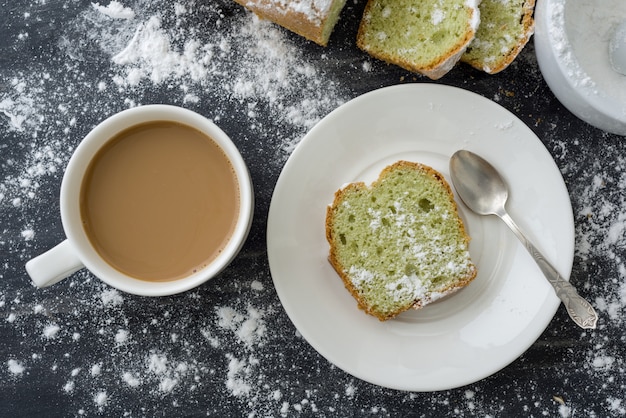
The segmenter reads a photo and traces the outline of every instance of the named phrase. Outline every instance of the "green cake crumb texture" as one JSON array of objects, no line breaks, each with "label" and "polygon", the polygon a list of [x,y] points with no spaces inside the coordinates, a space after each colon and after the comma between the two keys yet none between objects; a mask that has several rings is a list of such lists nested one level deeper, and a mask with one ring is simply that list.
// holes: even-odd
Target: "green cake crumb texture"
[{"label": "green cake crumb texture", "polygon": [[418,67],[430,67],[438,61],[446,57],[445,51],[452,51],[458,48],[460,40],[466,38],[468,30],[468,11],[464,0],[454,0],[443,2],[439,0],[379,0],[372,3],[368,11],[364,16],[364,25],[363,38],[361,44],[364,49],[370,52],[382,51],[386,55],[397,57]]},{"label": "green cake crumb texture", "polygon": [[527,0],[482,0],[479,6],[481,21],[475,37],[466,50],[461,60],[487,72],[492,72],[504,68],[516,56],[518,51],[526,44],[528,38],[532,32],[531,6]]},{"label": "green cake crumb texture", "polygon": [[418,300],[425,304],[436,299],[468,275],[468,270],[473,268],[469,257],[468,240],[456,211],[456,206],[449,193],[449,186],[444,186],[434,177],[414,168],[397,166],[368,188],[363,185],[343,189],[343,198],[334,212],[333,235],[337,242],[336,256],[360,297],[373,312],[385,316],[407,310]]}]

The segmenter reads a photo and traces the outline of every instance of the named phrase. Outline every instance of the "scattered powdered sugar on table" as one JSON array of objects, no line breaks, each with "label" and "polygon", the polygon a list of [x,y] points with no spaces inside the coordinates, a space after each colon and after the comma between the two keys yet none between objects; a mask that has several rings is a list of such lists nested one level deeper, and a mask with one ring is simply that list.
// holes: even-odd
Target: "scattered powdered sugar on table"
[{"label": "scattered powdered sugar on table", "polygon": [[[626,301],[626,268],[624,257],[626,222],[626,169],[609,176],[601,164],[607,161],[614,167],[626,167],[620,144],[608,142],[603,155],[596,158],[593,169],[580,173],[581,160],[564,167],[571,144],[584,148],[585,135],[564,141],[557,134],[546,139],[569,181],[576,204],[576,256],[582,269],[589,269],[588,281],[577,284],[586,290],[594,289],[594,304],[602,316],[599,329],[582,337],[592,342],[579,365],[582,375],[609,389],[593,388],[603,398],[594,406],[558,404],[546,393],[528,393],[524,382],[503,382],[506,394],[485,393],[480,383],[458,391],[428,394],[399,393],[372,386],[352,378],[315,353],[289,323],[271,286],[258,271],[263,255],[254,253],[243,260],[249,275],[233,277],[227,272],[216,283],[171,299],[146,303],[101,284],[84,271],[77,274],[66,284],[47,290],[34,290],[27,283],[1,288],[2,328],[24,342],[24,350],[6,351],[1,375],[7,387],[34,376],[57,384],[52,390],[64,404],[75,408],[74,415],[146,416],[181,410],[183,406],[199,415],[220,416],[227,410],[250,416],[328,415],[332,416],[393,415],[395,403],[429,405],[454,412],[458,416],[499,416],[511,397],[527,403],[536,416],[593,416],[598,409],[622,417],[625,413],[622,372],[625,364],[612,342],[615,330],[623,330]],[[84,4],[73,19],[56,25],[58,36],[51,47],[58,55],[33,61],[31,70],[0,73],[0,127],[17,151],[4,159],[0,184],[0,209],[5,215],[0,249],[27,258],[55,231],[62,240],[61,229],[48,225],[55,208],[41,207],[55,202],[62,172],[75,146],[96,122],[122,109],[152,102],[155,91],[166,91],[173,104],[206,111],[206,116],[224,126],[245,124],[248,137],[237,139],[270,156],[266,163],[277,172],[302,137],[315,123],[349,97],[349,87],[341,86],[325,71],[326,61],[309,61],[299,46],[280,29],[247,13],[232,13],[224,1],[157,2],[128,0]],[[34,0],[22,18],[33,26],[44,17],[29,15],[47,2]],[[379,64],[361,58],[356,67],[364,76],[373,76]],[[6,267],[0,279],[23,275],[22,266]],[[30,37],[28,24],[13,42],[21,48]],[[125,410],[131,399],[141,399],[145,409]],[[597,260],[608,261],[611,270],[599,272],[593,269]],[[99,69],[96,79],[85,74],[96,63]],[[496,128],[507,132],[512,122],[504,121]],[[322,376],[328,384],[309,387]],[[45,225],[39,217],[48,212]],[[223,110],[237,108],[236,114]]]},{"label": "scattered powdered sugar on table", "polygon": [[23,373],[25,369],[22,363],[13,359],[11,359],[7,361],[7,365],[9,372],[13,374],[14,375],[19,375]]},{"label": "scattered powdered sugar on table", "polygon": [[116,289],[111,288],[106,290],[101,293],[100,298],[102,303],[105,307],[110,306],[112,307],[121,305],[123,303],[124,299],[120,292]]},{"label": "scattered powdered sugar on table", "polygon": [[[596,282],[595,284],[604,288],[600,297],[596,298],[595,304],[600,311],[606,314],[611,322],[621,325],[626,323],[624,316],[626,305],[626,259],[623,252],[626,247],[626,197],[622,191],[626,184],[626,171],[620,170],[617,176],[608,179],[600,168],[596,173],[587,174],[588,182],[572,192],[581,196],[581,204],[575,216],[583,221],[577,223],[577,236],[579,240],[576,250],[578,256],[584,260],[588,260],[601,255],[611,261],[615,269],[616,279],[608,282]],[[611,165],[626,167],[626,157],[606,151]]]},{"label": "scattered powdered sugar on table", "polygon": [[[307,62],[299,48],[288,40],[280,29],[247,13],[225,16],[219,3],[199,7],[194,3],[175,3],[151,7],[146,1],[109,3],[92,3],[69,22],[65,22],[57,45],[66,57],[50,58],[61,71],[55,72],[44,65],[29,72],[2,76],[5,88],[0,92],[0,125],[23,141],[21,154],[4,161],[7,169],[0,185],[0,208],[15,211],[17,234],[2,246],[34,241],[47,228],[35,218],[23,218],[29,208],[36,208],[41,199],[50,199],[58,190],[47,190],[47,184],[57,182],[78,141],[91,127],[85,124],[87,108],[98,115],[88,123],[93,124],[119,110],[149,102],[144,96],[152,89],[167,89],[175,105],[204,106],[211,111],[206,116],[218,122],[246,123],[259,138],[258,146],[276,150],[267,163],[280,167],[304,134],[322,117],[344,101],[329,78],[322,74],[319,66]],[[119,291],[103,286],[101,292],[91,296],[78,294],[74,314],[80,318],[89,312],[83,326],[47,316],[58,309],[53,300],[36,300],[32,314],[23,314],[21,297],[3,293],[0,300],[11,308],[5,321],[26,332],[30,319],[38,324],[42,350],[24,358],[12,357],[5,359],[5,370],[17,379],[48,361],[48,372],[65,376],[57,390],[80,404],[77,415],[123,409],[120,390],[139,391],[156,399],[167,395],[174,406],[181,401],[174,395],[203,390],[207,380],[220,385],[224,394],[205,394],[210,397],[229,395],[256,410],[255,402],[273,416],[284,406],[283,389],[265,380],[263,347],[270,338],[266,320],[277,313],[277,306],[256,306],[253,301],[240,306],[221,305],[213,312],[205,313],[196,335],[190,335],[183,318],[174,319],[166,312],[148,319],[143,329],[129,323],[126,312],[134,302]],[[93,343],[108,348],[111,357],[86,357],[81,364],[72,363],[73,352],[55,352],[54,347],[68,344],[88,354]],[[84,73],[88,54],[99,54],[109,67],[94,84]],[[204,7],[207,33],[197,33],[192,10]],[[208,364],[197,351],[224,351],[221,364]],[[160,327],[164,332],[162,344],[145,346],[145,335]],[[250,281],[248,292],[263,294],[271,291],[259,280]],[[241,111],[235,114],[224,113],[222,103],[235,103]],[[94,280],[84,271],[74,277],[86,284]],[[211,33],[213,27],[231,26],[227,32]],[[204,97],[218,97],[217,102],[203,103]],[[206,348],[191,346],[199,339]],[[241,66],[233,69],[231,62],[239,62]]]},{"label": "scattered powdered sugar on table", "polygon": [[[242,18],[227,34],[209,39],[198,37],[191,33],[180,34],[182,27],[177,27],[176,33],[162,26],[163,16],[153,15],[140,19],[136,19],[121,28],[122,32],[133,32],[132,38],[121,51],[112,51],[111,61],[120,67],[112,82],[119,87],[134,87],[146,80],[158,84],[174,79],[182,81],[179,87],[185,102],[199,103],[198,91],[219,88],[219,96],[241,101],[242,111],[253,126],[263,122],[258,120],[260,106],[268,107],[272,119],[300,128],[302,135],[327,113],[343,101],[335,90],[331,81],[321,76],[320,70],[305,60],[300,50],[286,41],[283,33],[270,23],[260,20],[253,15]],[[301,137],[283,138],[282,148],[287,156]],[[184,17],[186,9],[179,6],[175,8],[179,18]],[[213,24],[220,26],[224,24],[219,16]],[[239,67],[233,70],[231,62],[239,62]]]},{"label": "scattered powdered sugar on table", "polygon": [[264,312],[251,306],[247,306],[246,313],[240,313],[229,307],[223,307],[217,308],[218,322],[219,327],[232,331],[240,342],[244,343],[245,346],[249,348],[256,344],[262,344],[263,339],[266,329],[265,322],[263,318]]},{"label": "scattered powdered sugar on table", "polygon": [[[207,116],[219,124],[222,119],[242,118],[261,139],[277,151],[269,163],[281,165],[305,133],[324,116],[344,101],[330,80],[322,74],[320,68],[308,63],[300,50],[286,39],[284,33],[276,27],[249,14],[238,17],[232,17],[226,22],[219,5],[215,5],[206,27],[231,25],[226,34],[197,33],[193,28],[185,29],[192,8],[176,3],[169,9],[151,12],[137,7],[136,11],[115,1],[105,6],[95,3],[67,25],[67,33],[61,35],[59,46],[70,59],[63,63],[65,71],[59,74],[34,70],[32,74],[17,74],[5,80],[9,89],[0,95],[0,121],[7,130],[24,133],[32,143],[25,151],[26,162],[0,183],[0,205],[15,207],[34,204],[41,184],[48,176],[60,176],[79,138],[75,137],[77,130],[85,135],[88,127],[76,128],[77,121],[82,119],[85,104],[97,97],[100,120],[126,107],[140,105],[135,98],[139,89],[150,89],[149,85],[170,86],[170,96],[180,104],[201,105],[203,96],[219,97],[218,103],[206,103],[211,111]],[[97,45],[110,62],[110,69],[96,85],[77,86],[86,83],[81,65],[87,45]],[[236,114],[223,114],[219,101],[239,103],[240,112]],[[25,240],[33,239],[35,232],[31,221],[24,224],[22,234]],[[285,136],[284,124],[291,126],[295,135]],[[232,62],[240,63],[239,68],[232,68]],[[69,144],[66,137],[74,137]],[[173,14],[176,22],[170,23]]]},{"label": "scattered powdered sugar on table", "polygon": [[43,336],[47,339],[51,339],[56,337],[58,332],[59,332],[60,328],[57,324],[52,323],[46,326],[45,327],[43,331]]},{"label": "scattered powdered sugar on table", "polygon": [[118,1],[112,1],[106,6],[101,5],[98,3],[92,3],[92,6],[101,13],[112,18],[117,19],[132,19],[135,17],[135,13],[131,9],[124,6]]},{"label": "scattered powdered sugar on table", "polygon": [[[575,222],[576,239],[574,268],[580,269],[578,276],[580,281],[574,284],[583,292],[588,292],[590,288],[594,289],[595,299],[590,300],[600,316],[597,335],[585,354],[585,362],[582,366],[603,381],[603,386],[609,394],[623,393],[624,385],[615,377],[623,373],[625,363],[619,351],[626,341],[626,336],[620,331],[614,336],[615,330],[623,330],[626,325],[626,259],[624,251],[626,247],[626,195],[622,192],[626,186],[626,157],[618,151],[620,144],[611,141],[605,136],[593,139],[584,131],[575,136],[565,139],[561,138],[558,132],[554,132],[554,137],[547,137],[548,142],[556,144],[555,159],[562,164],[562,168],[572,200]],[[567,155],[567,145],[561,141],[571,142],[585,150],[592,140],[607,140],[596,159],[586,166],[581,159],[584,151],[579,155]],[[559,409],[565,417],[579,416],[574,409],[564,406]],[[610,395],[605,404],[615,405]],[[618,416],[624,415],[611,406],[611,410]],[[598,269],[599,260],[607,267]]]},{"label": "scattered powdered sugar on table", "polygon": [[[66,379],[58,390],[75,400],[88,398],[90,403],[83,404],[80,415],[95,411],[105,414],[109,407],[120,408],[121,390],[140,391],[146,396],[156,398],[167,396],[176,405],[179,396],[203,390],[207,382],[221,381],[222,395],[207,392],[206,396],[231,396],[254,409],[264,410],[271,415],[284,407],[283,389],[265,377],[269,354],[263,350],[266,343],[280,336],[268,332],[267,319],[272,320],[280,308],[276,305],[258,307],[255,301],[268,290],[257,280],[251,280],[247,286],[247,301],[242,300],[232,305],[222,305],[203,315],[197,330],[185,328],[191,317],[170,318],[170,313],[155,311],[156,316],[142,324],[128,324],[129,329],[119,328],[119,324],[126,324],[126,309],[133,309],[128,299],[120,297],[119,292],[104,287],[100,294],[89,298],[97,302],[89,313],[93,320],[80,328],[82,334],[98,339],[100,344],[108,347],[111,355],[90,359],[94,362],[72,365],[68,352],[55,360],[45,353],[24,361],[11,358],[6,361],[7,370],[17,378],[27,371],[29,361],[36,366],[45,359],[52,362],[52,372],[59,373],[66,369]],[[55,323],[46,323],[43,328],[42,339],[46,341],[53,337],[65,343],[73,341],[77,349],[86,350],[82,340]],[[143,336],[153,326],[164,332],[162,344],[144,346]],[[201,354],[204,340],[208,350],[218,349],[224,353],[221,362],[206,361]],[[198,293],[189,293],[184,297],[195,301]],[[297,409],[307,410],[299,399]],[[42,315],[46,309],[42,307],[38,311]]]}]

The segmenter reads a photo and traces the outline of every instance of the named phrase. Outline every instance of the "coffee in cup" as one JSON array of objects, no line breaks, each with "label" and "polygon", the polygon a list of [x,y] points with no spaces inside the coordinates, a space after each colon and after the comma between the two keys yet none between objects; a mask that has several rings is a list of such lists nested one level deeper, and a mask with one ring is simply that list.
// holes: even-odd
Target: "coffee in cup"
[{"label": "coffee in cup", "polygon": [[150,105],[127,110],[104,121],[87,136],[75,151],[64,175],[61,190],[61,214],[67,239],[52,250],[28,262],[27,270],[38,287],[52,284],[84,266],[104,281],[121,290],[142,295],[161,295],[177,293],[198,285],[219,273],[238,253],[249,231],[253,209],[253,191],[248,171],[237,149],[224,132],[207,119],[191,111],[172,106]]}]

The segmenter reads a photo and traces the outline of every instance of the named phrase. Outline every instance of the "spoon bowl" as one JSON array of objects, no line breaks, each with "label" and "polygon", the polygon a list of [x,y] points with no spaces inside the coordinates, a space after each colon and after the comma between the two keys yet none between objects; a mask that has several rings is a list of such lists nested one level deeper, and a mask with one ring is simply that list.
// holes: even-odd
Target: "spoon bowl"
[{"label": "spoon bowl", "polygon": [[461,199],[469,209],[480,215],[495,215],[501,218],[514,233],[530,253],[564,305],[573,321],[582,328],[591,329],[596,327],[598,316],[592,306],[578,294],[575,288],[568,281],[564,279],[552,265],[519,228],[507,212],[505,207],[508,196],[508,189],[504,180],[491,164],[476,154],[466,150],[460,150],[451,156],[449,165],[452,182]]},{"label": "spoon bowl", "polygon": [[494,167],[483,159],[465,150],[460,150],[451,157],[450,164],[450,169],[453,174],[453,183],[460,197],[473,212],[481,215],[498,214],[505,206],[508,196],[508,190],[506,185]]}]

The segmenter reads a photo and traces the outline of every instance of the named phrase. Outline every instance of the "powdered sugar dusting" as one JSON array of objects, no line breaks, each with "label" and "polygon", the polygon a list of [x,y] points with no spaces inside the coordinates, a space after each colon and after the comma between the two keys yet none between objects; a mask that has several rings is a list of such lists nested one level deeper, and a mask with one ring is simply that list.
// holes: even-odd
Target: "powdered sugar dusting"
[{"label": "powdered sugar dusting", "polygon": [[56,324],[52,323],[45,326],[43,330],[43,336],[47,339],[51,339],[56,338],[58,331],[59,333],[60,327]]},{"label": "powdered sugar dusting", "polygon": [[565,30],[566,25],[565,8],[565,2],[556,2],[550,10],[551,15],[550,20],[551,24],[548,29],[551,41],[560,60],[564,63],[573,82],[577,87],[586,87],[595,89],[595,83],[580,66],[571,48],[569,39]]},{"label": "powdered sugar dusting", "polygon": [[[156,89],[170,90],[173,103],[210,108],[209,116],[217,122],[243,119],[271,151],[266,163],[279,168],[300,139],[318,120],[345,100],[317,65],[312,65],[280,29],[243,11],[236,16],[223,14],[221,3],[205,6],[206,27],[231,27],[225,31],[201,33],[191,21],[197,17],[195,4],[167,3],[153,7],[142,1],[91,3],[71,21],[65,23],[57,44],[65,61],[53,63],[60,71],[33,68],[32,73],[17,73],[8,78],[0,99],[0,122],[4,131],[13,132],[28,143],[22,155],[5,161],[9,168],[0,185],[0,206],[24,213],[58,190],[58,181],[77,142],[96,122],[122,109],[149,102],[144,93]],[[276,325],[277,306],[259,306],[251,302],[240,306],[219,306],[214,313],[203,312],[199,329],[185,329],[195,322],[188,315],[174,318],[171,311],[156,310],[138,324],[129,324],[127,315],[136,305],[136,299],[97,282],[83,270],[69,284],[70,288],[79,283],[88,293],[76,292],[77,305],[72,308],[79,322],[40,319],[37,332],[42,345],[60,346],[68,344],[87,354],[82,365],[73,364],[56,389],[78,405],[77,414],[120,412],[120,390],[143,391],[143,398],[169,396],[176,405],[179,394],[192,393],[217,384],[225,398],[231,396],[273,414],[283,407],[284,396],[281,385],[262,385],[268,354],[257,353],[272,336],[268,335],[267,317]],[[47,354],[44,350],[31,356],[5,359],[5,370],[18,379],[47,360],[49,373],[59,373],[73,361],[74,352]],[[17,218],[17,234],[9,244],[35,242],[46,227],[35,218]],[[94,79],[88,78],[83,63],[89,59],[88,54],[100,54],[109,67]],[[271,289],[261,277],[250,281],[247,290],[265,299]],[[35,300],[35,315],[58,311],[54,300]],[[5,321],[19,328],[25,325],[19,310],[7,313]],[[223,351],[222,363],[205,363],[213,351]],[[93,345],[105,347],[110,356],[99,356]],[[224,113],[234,102],[241,113]],[[154,338],[154,331],[164,330],[162,342]],[[193,307],[200,295],[187,293]],[[9,304],[14,308],[22,304],[18,295]],[[85,117],[87,107],[98,115],[94,118]],[[230,63],[238,61],[242,65],[235,70]],[[294,404],[302,405],[303,393]]]},{"label": "powdered sugar dusting", "polygon": [[278,10],[281,13],[298,13],[304,15],[306,19],[315,24],[321,24],[328,14],[331,6],[333,2],[330,0],[291,0],[287,1],[283,0],[270,0],[263,2],[248,1],[247,6],[254,10],[258,9],[261,10],[265,9],[274,12]]},{"label": "powdered sugar dusting", "polygon": [[[174,28],[164,27],[162,13],[132,15],[131,8],[112,1],[106,8],[95,3],[71,24],[59,45],[70,58],[81,59],[84,53],[81,48],[88,43],[96,43],[111,62],[111,72],[100,79],[90,93],[100,96],[100,119],[117,111],[119,107],[107,107],[107,98],[126,90],[132,97],[132,89],[150,83],[161,86],[173,82],[179,103],[203,104],[200,97],[208,94],[226,101],[236,100],[255,133],[278,144],[275,163],[281,164],[304,134],[327,113],[346,100],[334,89],[333,81],[321,76],[320,70],[306,61],[299,49],[288,43],[279,29],[249,14],[230,21],[231,30],[213,37],[207,37],[184,29],[186,20],[190,18],[189,9],[175,5],[177,23]],[[6,91],[0,99],[0,111],[9,130],[21,132],[30,131],[37,146],[21,169],[0,185],[0,204],[16,206],[30,203],[42,180],[61,172],[73,149],[62,139],[74,132],[81,111],[79,91],[65,92],[64,78],[75,76],[81,84],[82,69],[67,61],[65,74],[42,73],[31,76],[19,74],[9,79]],[[258,119],[260,109],[278,124],[289,124],[296,135],[288,136]],[[215,112],[209,116],[217,120],[235,115],[220,115],[219,107],[211,106]],[[31,239],[35,232],[30,225],[24,225],[24,239]],[[223,17],[218,12],[210,20],[210,24],[222,26]],[[138,106],[137,100],[129,97],[120,102],[126,107]],[[55,100],[64,96],[63,105],[53,105],[46,100]],[[230,71],[233,60],[242,63],[236,72]],[[77,103],[77,107],[68,107],[68,102]],[[59,121],[50,126],[46,122],[50,120]]]},{"label": "powdered sugar dusting", "polygon": [[[310,45],[280,28],[256,18],[229,0],[172,2],[140,0],[61,2],[17,0],[5,11],[9,34],[2,46],[5,59],[0,76],[0,151],[0,200],[2,268],[0,272],[0,326],[4,347],[0,380],[6,390],[0,401],[0,416],[24,414],[23,406],[33,407],[34,414],[46,414],[51,398],[59,416],[86,416],[400,416],[409,411],[431,416],[624,416],[623,334],[626,296],[624,189],[625,143],[572,121],[575,135],[564,135],[571,121],[560,114],[541,81],[531,48],[526,48],[518,59],[525,65],[505,70],[498,78],[465,77],[462,66],[446,82],[478,91],[511,109],[538,131],[564,174],[573,201],[576,223],[576,260],[572,278],[602,315],[598,329],[587,333],[571,328],[562,310],[536,344],[517,362],[486,380],[459,389],[429,393],[398,392],[378,387],[350,376],[316,352],[290,322],[273,287],[268,266],[263,223],[275,181],[289,154],[315,123],[340,104],[364,91],[414,79],[359,52],[349,38],[337,37],[327,50]],[[258,212],[249,241],[235,264],[210,283],[181,295],[165,298],[141,298],[114,290],[84,271],[48,289],[35,289],[25,274],[22,263],[65,238],[58,213],[58,196],[62,173],[77,143],[96,123],[119,110],[158,101],[182,106],[201,112],[233,135],[250,167],[257,192]],[[338,34],[354,36],[363,2],[347,3]],[[509,119],[496,126],[505,136],[510,130]],[[33,404],[15,403],[16,395]]]},{"label": "powdered sugar dusting", "polygon": [[8,371],[14,375],[21,375],[24,371],[25,369],[22,363],[16,360],[12,359],[8,360],[7,363]]},{"label": "powdered sugar dusting", "polygon": [[441,9],[437,8],[433,10],[431,20],[433,25],[437,25],[441,23],[445,17],[445,12]]},{"label": "powdered sugar dusting", "polygon": [[92,6],[101,13],[105,15],[114,19],[132,19],[135,17],[135,13],[131,9],[124,6],[118,1],[112,1],[106,6],[101,5],[98,3],[92,3]]},{"label": "powdered sugar dusting", "polygon": [[118,290],[114,289],[107,289],[102,292],[100,296],[102,303],[105,307],[113,307],[118,306],[122,304],[124,299]]}]

